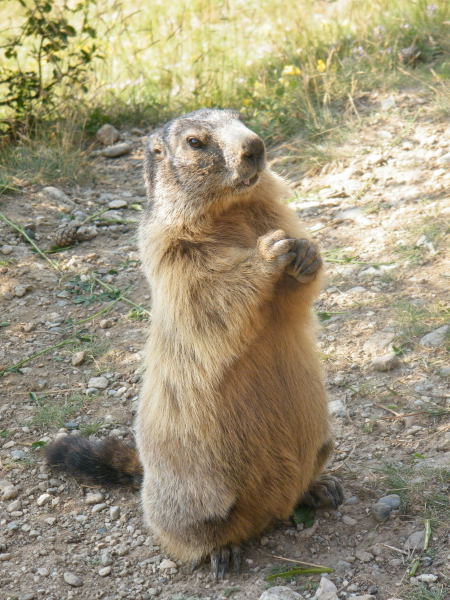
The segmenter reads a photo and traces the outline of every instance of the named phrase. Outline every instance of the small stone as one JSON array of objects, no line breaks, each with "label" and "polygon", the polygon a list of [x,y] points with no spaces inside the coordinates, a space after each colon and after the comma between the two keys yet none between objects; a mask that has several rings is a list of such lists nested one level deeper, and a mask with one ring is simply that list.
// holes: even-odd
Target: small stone
[{"label": "small stone", "polygon": [[359,595],[351,596],[351,600],[375,600],[375,596],[374,596],[370,594],[366,594],[362,595]]},{"label": "small stone", "polygon": [[8,485],[2,489],[2,500],[6,501],[7,500],[13,500],[17,497],[19,493],[19,489],[13,485]]},{"label": "small stone", "polygon": [[356,558],[362,562],[370,562],[374,558],[373,554],[363,550],[359,550],[355,552],[355,554]]},{"label": "small stone", "polygon": [[167,559],[163,559],[160,564],[159,567],[160,570],[166,570],[174,568],[178,568],[177,567],[176,563],[171,560]]},{"label": "small stone", "polygon": [[346,415],[345,406],[342,400],[338,399],[336,400],[330,401],[328,405],[330,413],[335,416],[340,417],[345,417]]},{"label": "small stone", "polygon": [[92,512],[95,513],[101,512],[103,510],[107,507],[106,503],[98,503],[100,504],[95,504],[92,509]]},{"label": "small stone", "polygon": [[49,186],[42,189],[39,195],[44,197],[47,199],[58,202],[74,204],[72,200],[70,200],[68,196],[61,190],[53,186]]},{"label": "small stone", "polygon": [[351,517],[347,515],[342,516],[342,520],[346,525],[353,526],[357,524],[357,521]]},{"label": "small stone", "polygon": [[83,582],[81,578],[75,574],[71,572],[64,572],[63,577],[64,581],[69,585],[73,587],[79,587],[83,585]]},{"label": "small stone", "polygon": [[386,521],[389,517],[392,511],[392,509],[387,503],[378,502],[371,507],[371,513],[373,517],[376,521],[380,523]]},{"label": "small stone", "polygon": [[433,583],[437,581],[439,577],[433,574],[424,574],[426,573],[419,575],[415,578],[418,580],[425,583]]},{"label": "small stone", "polygon": [[51,498],[51,495],[47,493],[44,493],[39,496],[36,502],[38,506],[42,506],[49,502]]},{"label": "small stone", "polygon": [[111,574],[111,566],[107,566],[100,568],[98,572],[99,576],[104,577],[105,577]]},{"label": "small stone", "polygon": [[337,592],[337,588],[333,582],[326,577],[322,576],[320,582],[319,587],[318,587],[314,596],[314,600],[338,600]]},{"label": "small stone", "polygon": [[298,600],[303,597],[298,593],[286,586],[274,586],[263,592],[259,599],[260,600]]},{"label": "small stone", "polygon": [[32,592],[28,592],[30,593],[26,593],[20,596],[19,595],[19,600],[35,600],[35,594]]},{"label": "small stone", "polygon": [[395,494],[390,494],[379,499],[377,503],[383,503],[389,506],[392,510],[399,508],[401,501],[401,499],[399,495]]},{"label": "small stone", "polygon": [[86,494],[85,501],[86,504],[91,505],[102,503],[104,499],[104,495],[103,494],[99,492],[94,492],[96,493],[90,493]]},{"label": "small stone", "polygon": [[77,228],[76,235],[76,241],[87,241],[93,239],[98,235],[98,231],[96,226],[92,225],[82,225]]},{"label": "small stone", "polygon": [[348,571],[352,566],[351,563],[348,562],[343,560],[339,560],[336,565],[336,571],[341,573],[344,572]]},{"label": "small stone", "polygon": [[107,378],[102,376],[98,377],[93,377],[89,379],[88,384],[88,388],[105,389],[107,388],[109,383]]},{"label": "small stone", "polygon": [[49,575],[49,570],[43,567],[39,568],[37,570],[38,575],[45,577],[48,577]]},{"label": "small stone", "polygon": [[422,547],[425,539],[425,530],[419,530],[421,531],[416,531],[409,535],[403,547],[407,550],[415,550]]},{"label": "small stone", "polygon": [[374,357],[372,361],[372,366],[374,370],[383,372],[391,370],[399,366],[400,362],[399,357],[393,352],[382,355]]},{"label": "small stone", "polygon": [[117,144],[108,146],[100,152],[101,156],[109,158],[115,158],[130,153],[133,147],[130,143],[125,142]]},{"label": "small stone", "polygon": [[30,286],[20,285],[14,287],[14,295],[17,297],[23,297],[31,288]]},{"label": "small stone", "polygon": [[439,165],[449,165],[450,163],[450,152],[446,153],[437,159],[436,162]]},{"label": "small stone", "polygon": [[420,344],[426,346],[436,347],[441,346],[444,342],[446,336],[450,329],[450,325],[445,325],[427,334],[420,339]]},{"label": "small stone", "polygon": [[12,502],[6,507],[6,511],[9,513],[16,512],[14,511],[19,511],[21,508],[21,501],[18,499],[17,499]]},{"label": "small stone", "polygon": [[11,254],[13,250],[13,246],[6,244],[1,246],[0,250],[2,254],[7,255]]},{"label": "small stone", "polygon": [[49,517],[45,519],[45,522],[50,526],[54,526],[57,520],[57,518],[55,517]]},{"label": "small stone", "polygon": [[109,566],[113,564],[113,561],[111,555],[106,551],[102,553],[100,557],[100,561],[103,566]]},{"label": "small stone", "polygon": [[23,450],[19,449],[16,449],[11,451],[11,457],[15,460],[21,460],[26,458],[27,457],[27,453]]},{"label": "small stone", "polygon": [[3,551],[0,555],[0,562],[5,562],[9,561],[12,557],[12,554],[10,553],[3,553]]},{"label": "small stone", "polygon": [[71,362],[73,366],[79,366],[85,362],[87,355],[86,351],[81,351],[74,353],[72,356]]},{"label": "small stone", "polygon": [[100,127],[96,133],[96,137],[99,142],[106,146],[110,146],[119,140],[120,136],[119,131],[112,125],[107,123]]},{"label": "small stone", "polygon": [[127,206],[127,201],[126,201],[123,199],[114,199],[116,200],[111,200],[108,204],[108,208],[113,209],[117,209],[126,208]]},{"label": "small stone", "polygon": [[112,327],[114,324],[113,320],[111,319],[101,319],[99,323],[100,328],[104,329],[108,329]]},{"label": "small stone", "polygon": [[114,521],[119,519],[121,510],[119,506],[114,506],[110,507],[110,517],[111,521]]}]

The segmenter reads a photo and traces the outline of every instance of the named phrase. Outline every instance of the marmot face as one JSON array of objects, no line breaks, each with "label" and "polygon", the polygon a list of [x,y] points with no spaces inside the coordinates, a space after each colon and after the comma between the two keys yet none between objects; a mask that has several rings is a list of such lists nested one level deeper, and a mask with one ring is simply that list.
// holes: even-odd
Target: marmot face
[{"label": "marmot face", "polygon": [[266,165],[265,148],[263,141],[243,124],[237,112],[230,110],[203,109],[185,115],[171,121],[150,136],[146,150],[146,181],[149,197],[153,200],[156,207],[179,201],[185,215],[187,206],[191,212],[202,211],[215,201],[244,194],[254,187]]}]

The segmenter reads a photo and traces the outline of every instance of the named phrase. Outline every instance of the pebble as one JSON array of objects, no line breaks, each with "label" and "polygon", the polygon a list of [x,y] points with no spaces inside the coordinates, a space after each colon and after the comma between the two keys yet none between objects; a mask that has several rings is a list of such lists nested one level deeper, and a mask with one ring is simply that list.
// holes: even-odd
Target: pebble
[{"label": "pebble", "polygon": [[45,577],[48,577],[49,575],[49,570],[43,567],[39,568],[37,570],[38,575]]},{"label": "pebble", "polygon": [[371,513],[373,517],[376,521],[380,523],[386,521],[389,517],[393,509],[387,504],[380,502],[378,502],[371,507]]},{"label": "pebble", "polygon": [[392,352],[379,356],[374,357],[372,361],[372,366],[374,370],[382,372],[392,370],[400,365],[400,361],[398,356],[393,352]]},{"label": "pebble", "polygon": [[2,500],[6,501],[7,500],[13,500],[17,497],[19,493],[19,489],[13,485],[8,485],[2,489]]},{"label": "pebble", "polygon": [[419,575],[415,578],[418,580],[425,583],[433,583],[437,581],[438,579],[438,577],[436,575],[432,574],[424,574],[426,573]]},{"label": "pebble", "polygon": [[119,506],[114,506],[110,507],[110,517],[111,521],[114,521],[119,519],[121,510]]},{"label": "pebble", "polygon": [[105,389],[107,388],[109,383],[106,377],[101,376],[99,377],[93,377],[89,379],[88,384],[88,388]]},{"label": "pebble", "polygon": [[355,552],[355,554],[356,558],[362,562],[367,562],[371,561],[374,557],[373,554],[363,550],[359,550]]},{"label": "pebble", "polygon": [[11,513],[17,511],[21,509],[21,501],[18,499],[12,502],[6,507],[6,511],[9,513]]},{"label": "pebble", "polygon": [[160,570],[166,570],[174,568],[178,568],[177,567],[176,563],[169,559],[163,559],[160,564],[159,567]]},{"label": "pebble", "polygon": [[85,503],[89,505],[94,505],[102,503],[104,499],[104,495],[103,494],[99,492],[94,492],[96,493],[88,493],[85,498]]},{"label": "pebble", "polygon": [[113,561],[111,555],[108,553],[110,552],[105,551],[104,553],[103,551],[100,557],[100,561],[103,566],[108,566],[112,565]]},{"label": "pebble", "polygon": [[114,322],[110,319],[101,319],[99,323],[100,328],[104,329],[108,329],[112,327],[114,324]]},{"label": "pebble", "polygon": [[353,518],[347,515],[344,515],[342,518],[343,523],[350,526],[353,526],[357,524],[357,521]]},{"label": "pebble", "polygon": [[92,511],[93,513],[97,513],[102,511],[103,510],[107,507],[106,503],[98,503],[93,506]]},{"label": "pebble", "polygon": [[1,246],[0,251],[3,253],[1,254],[7,255],[11,254],[13,250],[13,246],[6,244]]},{"label": "pebble", "polygon": [[299,600],[303,597],[298,593],[286,586],[274,586],[263,592],[259,599],[260,600]]},{"label": "pebble", "polygon": [[322,576],[320,582],[319,587],[318,587],[314,596],[314,600],[338,600],[337,592],[337,588],[333,582],[326,577]]},{"label": "pebble", "polygon": [[112,125],[107,123],[100,127],[96,134],[96,139],[105,146],[109,146],[113,144],[119,140],[120,136],[119,131]]},{"label": "pebble", "polygon": [[396,509],[400,507],[401,500],[400,496],[396,494],[390,494],[379,499],[378,501],[379,503],[383,503],[387,505],[392,509]]},{"label": "pebble", "polygon": [[11,451],[11,457],[15,460],[21,460],[27,457],[27,453],[23,450],[19,449],[16,449]]},{"label": "pebble", "polygon": [[446,153],[437,159],[436,162],[439,165],[449,165],[450,163],[450,152]]},{"label": "pebble", "polygon": [[93,239],[98,235],[98,231],[96,226],[92,225],[81,225],[77,230],[76,235],[78,241],[87,241]]},{"label": "pebble", "polygon": [[351,600],[375,600],[375,596],[371,594],[365,594],[363,595],[356,595],[351,597]]},{"label": "pebble", "polygon": [[39,196],[43,196],[47,199],[52,200],[58,202],[74,204],[64,192],[58,188],[51,186],[47,186],[41,190]]},{"label": "pebble", "polygon": [[117,209],[126,208],[127,206],[127,201],[126,201],[122,199],[117,199],[110,201],[108,204],[108,208],[113,209]]},{"label": "pebble", "polygon": [[450,325],[445,325],[423,336],[420,340],[420,344],[426,346],[436,347],[441,346],[444,342],[446,336],[450,329]]},{"label": "pebble", "polygon": [[75,587],[79,587],[83,585],[83,582],[81,578],[75,574],[71,572],[64,572],[63,577],[64,581],[69,585]]},{"label": "pebble", "polygon": [[46,504],[50,501],[51,497],[51,495],[47,493],[44,493],[39,496],[36,502],[38,506],[42,506]]},{"label": "pebble", "polygon": [[336,400],[330,401],[328,405],[330,413],[335,416],[340,417],[345,417],[346,415],[345,406],[342,400],[338,399]]},{"label": "pebble", "polygon": [[404,547],[407,550],[414,550],[422,547],[425,539],[425,530],[419,530],[421,531],[416,531],[410,534],[405,542]]},{"label": "pebble", "polygon": [[103,577],[107,576],[111,574],[111,566],[107,566],[100,568],[98,572],[99,576]]},{"label": "pebble", "polygon": [[114,158],[122,156],[126,154],[130,153],[133,147],[132,144],[125,142],[117,144],[108,146],[100,152],[101,156],[109,158]]},{"label": "pebble", "polygon": [[20,285],[14,287],[14,295],[17,297],[23,297],[31,288],[30,286]]}]

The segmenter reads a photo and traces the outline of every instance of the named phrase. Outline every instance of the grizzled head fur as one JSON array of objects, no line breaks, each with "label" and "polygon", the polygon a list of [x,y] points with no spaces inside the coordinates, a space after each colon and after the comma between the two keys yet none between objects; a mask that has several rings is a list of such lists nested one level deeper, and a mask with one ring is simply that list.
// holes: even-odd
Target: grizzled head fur
[{"label": "grizzled head fur", "polygon": [[237,112],[232,110],[202,109],[176,118],[157,130],[149,137],[145,153],[145,178],[149,199],[158,213],[176,213],[184,218],[195,217],[211,210],[211,204],[229,200],[245,195],[258,183],[260,176],[266,165],[265,149],[263,141],[253,132],[245,126]]}]

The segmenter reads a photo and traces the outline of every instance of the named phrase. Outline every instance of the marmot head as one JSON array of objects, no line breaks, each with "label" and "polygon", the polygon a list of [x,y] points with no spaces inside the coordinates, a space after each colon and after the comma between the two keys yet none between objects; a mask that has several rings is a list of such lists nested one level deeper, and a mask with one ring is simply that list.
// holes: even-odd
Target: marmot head
[{"label": "marmot head", "polygon": [[257,183],[266,165],[265,146],[261,139],[244,125],[238,113],[232,110],[202,109],[174,119],[156,131],[149,137],[145,154],[145,176],[148,195],[156,210],[182,215],[185,219],[190,216],[194,217],[211,210],[211,204],[241,197],[250,191]]}]

